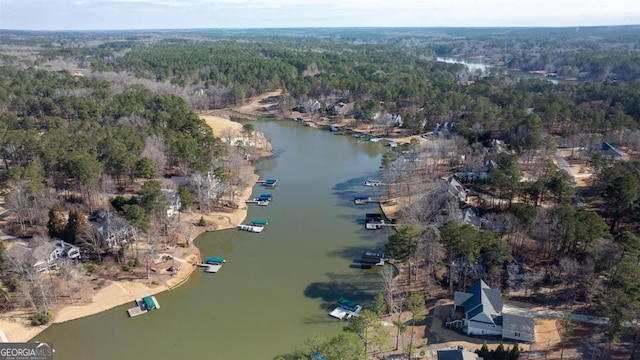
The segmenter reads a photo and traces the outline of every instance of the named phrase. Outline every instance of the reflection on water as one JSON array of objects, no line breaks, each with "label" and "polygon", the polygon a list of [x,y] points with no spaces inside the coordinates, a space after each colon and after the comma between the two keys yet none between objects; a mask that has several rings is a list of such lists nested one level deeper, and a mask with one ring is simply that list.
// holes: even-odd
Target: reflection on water
[{"label": "reflection on water", "polygon": [[274,194],[273,202],[267,207],[250,206],[247,219],[263,219],[270,223],[261,234],[232,230],[205,233],[195,241],[203,257],[222,256],[228,260],[217,274],[207,274],[197,268],[188,282],[173,291],[157,294],[161,309],[132,319],[126,316],[127,305],[87,318],[53,326],[37,337],[38,341],[54,342],[57,358],[68,360],[83,359],[181,359],[185,358],[220,359],[269,359],[291,352],[310,333],[338,334],[345,323],[329,317],[328,311],[341,295],[366,304],[381,287],[377,269],[364,271],[353,265],[363,252],[382,248],[391,230],[367,231],[361,223],[365,213],[380,211],[376,204],[353,206],[353,196],[359,193],[377,197],[382,189],[361,186],[366,178],[377,178],[383,144],[359,141],[349,136],[337,136],[318,129],[310,129],[294,122],[261,122],[254,125],[272,135],[273,149],[277,149],[277,156],[260,162],[257,167],[261,178],[278,178],[278,187],[268,190],[256,185],[252,197],[265,192]]}]

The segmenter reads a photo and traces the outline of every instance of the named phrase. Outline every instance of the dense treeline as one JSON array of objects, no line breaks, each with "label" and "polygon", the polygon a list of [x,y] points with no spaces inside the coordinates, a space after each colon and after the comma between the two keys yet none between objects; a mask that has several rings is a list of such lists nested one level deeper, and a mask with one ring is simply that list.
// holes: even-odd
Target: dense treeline
[{"label": "dense treeline", "polygon": [[[183,99],[172,95],[159,95],[143,88],[134,86],[119,94],[113,94],[108,83],[83,77],[74,77],[67,72],[53,72],[38,70],[19,70],[5,67],[0,69],[4,95],[0,100],[5,110],[1,115],[0,130],[1,155],[5,167],[4,180],[14,185],[24,181],[39,190],[28,191],[26,196],[33,199],[46,195],[45,183],[51,184],[58,190],[72,188],[84,194],[91,189],[96,189],[106,175],[118,185],[130,184],[137,177],[152,178],[168,169],[175,168],[185,175],[197,170],[206,171],[210,168],[212,159],[220,156],[222,149],[220,141],[202,119],[195,115]],[[31,216],[24,219],[31,222]]]}]

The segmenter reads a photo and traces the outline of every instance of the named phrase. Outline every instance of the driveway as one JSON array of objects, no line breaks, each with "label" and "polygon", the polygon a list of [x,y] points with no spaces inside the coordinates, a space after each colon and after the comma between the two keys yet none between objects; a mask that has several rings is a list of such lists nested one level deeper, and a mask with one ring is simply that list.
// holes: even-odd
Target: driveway
[{"label": "driveway", "polygon": [[[505,303],[503,307],[503,313],[506,313],[531,317],[535,317],[555,319],[561,318],[564,316],[564,312],[556,310],[546,309],[529,309],[515,306],[511,304]],[[608,319],[604,317],[598,317],[580,314],[569,313],[570,318],[576,321],[600,325],[608,323]]]}]

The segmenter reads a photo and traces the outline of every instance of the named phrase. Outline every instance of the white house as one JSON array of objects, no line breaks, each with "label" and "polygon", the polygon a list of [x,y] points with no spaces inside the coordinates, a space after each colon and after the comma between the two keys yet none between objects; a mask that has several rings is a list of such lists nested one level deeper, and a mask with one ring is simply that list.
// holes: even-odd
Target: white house
[{"label": "white house", "polygon": [[534,342],[534,323],[532,318],[513,314],[502,314],[503,303],[499,290],[491,289],[483,280],[478,279],[463,292],[455,292],[454,297],[454,305],[452,309],[452,314],[455,314],[455,310],[459,307],[464,309],[465,316],[463,320],[463,327],[466,333],[470,335],[477,335],[500,336],[505,339],[509,339],[530,342]]}]

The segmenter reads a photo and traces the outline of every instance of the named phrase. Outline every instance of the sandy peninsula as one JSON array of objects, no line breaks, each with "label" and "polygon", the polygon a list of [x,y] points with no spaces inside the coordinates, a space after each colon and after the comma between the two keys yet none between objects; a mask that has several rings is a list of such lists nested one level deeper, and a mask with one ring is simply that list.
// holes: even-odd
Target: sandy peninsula
[{"label": "sandy peninsula", "polygon": [[[93,294],[90,302],[81,305],[71,306],[66,306],[57,310],[52,323],[60,323],[77,319],[99,313],[127,303],[132,303],[137,299],[172,289],[187,280],[195,268],[195,265],[199,259],[199,255],[196,250],[195,253],[180,259],[183,263],[178,274],[157,285],[152,285],[147,280],[109,282]],[[33,327],[29,323],[30,314],[22,311],[14,311],[0,315],[0,342],[26,342],[33,338],[46,329],[48,326]],[[231,212],[214,212],[203,215],[197,214],[182,214],[184,221],[195,223],[203,216],[208,226],[203,227],[193,226],[191,230],[191,240],[206,231],[219,230],[232,228],[244,221],[247,215],[247,208],[244,204],[240,207]],[[216,136],[221,136],[230,132],[241,131],[242,125],[220,116],[203,115],[202,117],[211,128]],[[246,199],[250,197],[254,186],[248,186],[240,191],[239,198]],[[254,184],[258,179],[258,175],[254,174],[253,180],[249,184]]]}]

